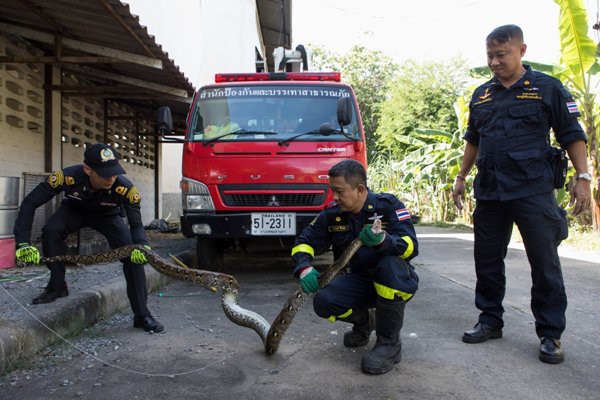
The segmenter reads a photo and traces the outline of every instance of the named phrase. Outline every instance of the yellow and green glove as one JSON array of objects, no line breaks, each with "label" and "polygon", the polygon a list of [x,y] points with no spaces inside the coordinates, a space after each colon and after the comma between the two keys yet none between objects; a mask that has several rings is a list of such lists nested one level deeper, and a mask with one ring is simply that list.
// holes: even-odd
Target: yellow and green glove
[{"label": "yellow and green glove", "polygon": [[[138,249],[134,249],[131,254],[131,261],[136,264],[146,264],[148,261],[145,254],[141,251]],[[143,247],[148,250],[152,250],[151,249],[149,245],[144,245]]]},{"label": "yellow and green glove", "polygon": [[360,239],[364,245],[370,247],[374,247],[380,244],[384,241],[385,237],[385,231],[381,231],[380,233],[374,233],[372,229],[372,225],[365,225],[358,235]]},{"label": "yellow and green glove", "polygon": [[37,248],[33,246],[26,242],[18,244],[16,251],[16,259],[22,262],[32,264],[38,264],[41,260],[41,256]]},{"label": "yellow and green glove", "polygon": [[306,293],[311,293],[316,292],[319,288],[318,275],[319,275],[318,271],[311,266],[303,269],[300,275],[300,281],[302,289]]}]

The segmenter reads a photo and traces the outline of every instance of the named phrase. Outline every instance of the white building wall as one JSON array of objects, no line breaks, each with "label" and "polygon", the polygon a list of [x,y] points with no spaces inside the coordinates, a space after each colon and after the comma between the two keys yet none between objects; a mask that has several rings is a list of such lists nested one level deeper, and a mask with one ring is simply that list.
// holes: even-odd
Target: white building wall
[{"label": "white building wall", "polygon": [[[129,0],[132,13],[140,16],[140,25],[145,25],[158,43],[168,52],[170,57],[196,88],[214,82],[214,75],[219,72],[255,72],[255,47],[262,51],[262,47],[255,0],[181,0],[174,2],[167,2],[160,0]],[[182,144],[163,144],[161,161],[162,217],[177,220],[181,214],[181,196],[179,187],[182,165]]]},{"label": "white building wall", "polygon": [[[43,89],[44,75],[44,66],[40,64],[14,64],[0,63],[0,176],[22,177],[22,173],[44,174],[44,93]],[[62,97],[56,90],[53,94],[54,107],[53,118],[53,162],[52,169],[60,169],[70,165],[82,163],[85,145],[103,142],[104,134],[104,113],[102,101],[95,98],[73,97]],[[142,217],[145,224],[149,223],[154,217],[154,152],[153,137],[142,135],[137,150],[135,146],[134,121],[110,121],[109,128],[112,136],[108,138],[110,143],[116,146],[129,179],[139,188],[142,196]],[[35,50],[27,47],[24,43],[0,34],[0,55],[35,56]],[[72,75],[62,74],[55,68],[53,72],[55,82],[80,83]],[[133,110],[125,106],[111,105],[110,114],[132,115]],[[150,132],[152,128],[150,122],[140,123],[140,130]],[[21,181],[21,198],[25,195]],[[120,135],[117,139],[114,134]]]}]

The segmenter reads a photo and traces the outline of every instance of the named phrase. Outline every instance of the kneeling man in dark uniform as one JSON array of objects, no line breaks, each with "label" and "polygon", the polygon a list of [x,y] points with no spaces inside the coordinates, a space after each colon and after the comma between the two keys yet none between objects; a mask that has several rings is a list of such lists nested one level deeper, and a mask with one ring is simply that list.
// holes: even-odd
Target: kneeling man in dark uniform
[{"label": "kneeling man in dark uniform", "polygon": [[[401,359],[401,348],[400,331],[403,325],[405,304],[412,298],[418,288],[418,277],[409,261],[418,254],[418,243],[410,215],[405,206],[392,194],[377,194],[368,190],[365,169],[358,161],[346,160],[333,166],[329,171],[330,186],[333,192],[334,200],[296,239],[292,254],[295,263],[294,276],[298,277],[305,292],[317,292],[313,303],[316,314],[333,322],[338,320],[350,323],[354,326],[344,337],[344,346],[349,347],[360,347],[368,344],[371,332],[375,329],[377,338],[375,345],[362,359],[361,367],[364,372],[372,374],[382,374],[391,370]],[[327,250],[332,244],[335,258],[358,236],[364,244],[348,263],[350,273],[335,278],[332,282],[319,289],[318,273],[311,265],[315,252]],[[377,232],[371,227],[379,219],[383,231]]]},{"label": "kneeling man in dark uniform", "polygon": [[[118,155],[109,145],[96,144],[89,147],[84,154],[84,164],[71,166],[53,173],[45,182],[41,183],[26,196],[20,207],[14,230],[17,245],[16,256],[18,260],[30,263],[39,263],[41,257],[37,248],[30,245],[31,229],[35,210],[63,191],[65,196],[60,207],[43,228],[42,239],[43,252],[46,257],[66,255],[65,239],[72,233],[84,227],[91,227],[105,236],[111,248],[116,248],[134,243],[148,246],[140,211],[141,196],[138,189],[126,178],[121,176],[127,172],[118,164]],[[134,316],[134,327],[158,333],[165,328],[153,318],[147,306],[147,290],[144,266],[147,262],[145,255],[138,250],[134,250],[130,257],[121,260],[127,285],[127,293]],[[65,276],[65,265],[61,262],[53,262],[47,264],[51,274],[50,279],[43,293],[33,299],[32,304],[41,304],[53,302],[58,298],[69,296]],[[129,225],[129,229],[121,216],[121,206],[125,211]]]}]

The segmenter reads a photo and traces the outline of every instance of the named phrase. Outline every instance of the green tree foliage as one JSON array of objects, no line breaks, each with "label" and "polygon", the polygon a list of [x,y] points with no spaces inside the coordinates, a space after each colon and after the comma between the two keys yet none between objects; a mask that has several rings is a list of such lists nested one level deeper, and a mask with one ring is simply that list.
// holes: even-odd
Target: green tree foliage
[{"label": "green tree foliage", "polygon": [[328,70],[341,72],[342,81],[352,85],[359,105],[366,138],[367,149],[369,149],[369,160],[376,150],[375,132],[378,127],[381,111],[381,105],[386,97],[389,84],[397,73],[398,65],[388,56],[379,51],[371,50],[361,46],[354,46],[347,54],[337,54],[318,46],[310,46],[313,51],[313,70]]},{"label": "green tree foliage", "polygon": [[[435,221],[453,221],[457,216],[456,209],[451,199],[450,193],[453,179],[458,172],[463,153],[463,143],[462,136],[466,127],[468,115],[468,103],[470,93],[457,98],[453,106],[454,124],[456,128],[452,133],[435,129],[416,128],[400,138],[405,150],[402,156],[395,155],[390,151],[380,153],[369,166],[369,183],[377,191],[387,191],[395,193],[405,202],[412,212],[421,216],[424,220]],[[463,216],[464,222],[470,222],[470,212],[472,205],[467,201]]]},{"label": "green tree foliage", "polygon": [[[418,63],[414,61],[409,61],[401,65],[397,76],[391,86],[390,94],[381,107],[381,119],[376,133],[379,148],[388,152],[398,158],[412,150],[414,146],[409,139],[420,135],[416,133],[416,128],[429,128],[447,132],[453,132],[459,127],[454,109],[455,99],[464,94],[469,71],[464,59],[455,59],[446,63],[432,62]],[[432,137],[425,142],[432,143],[436,140]]]}]

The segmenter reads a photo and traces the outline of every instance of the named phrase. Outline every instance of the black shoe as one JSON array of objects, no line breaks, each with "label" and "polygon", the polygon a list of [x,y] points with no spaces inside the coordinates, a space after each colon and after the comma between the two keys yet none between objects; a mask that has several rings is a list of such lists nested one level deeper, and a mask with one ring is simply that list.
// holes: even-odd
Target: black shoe
[{"label": "black shoe", "polygon": [[66,297],[68,296],[68,289],[66,283],[59,289],[55,290],[48,287],[45,288],[43,293],[32,300],[32,304],[36,305],[39,304],[44,304],[54,302],[56,299]]},{"label": "black shoe", "polygon": [[564,362],[564,354],[561,343],[560,339],[553,338],[549,337],[542,337],[541,342],[539,348],[539,359],[543,362],[553,364],[558,364]]},{"label": "black shoe", "polygon": [[139,316],[141,317],[135,316],[134,318],[134,322],[133,326],[136,328],[142,328],[148,332],[158,333],[164,330],[164,326],[157,321],[150,315],[146,316]]},{"label": "black shoe", "polygon": [[482,322],[478,322],[473,328],[465,332],[462,337],[462,341],[466,343],[481,343],[486,341],[490,339],[502,338],[502,328],[495,328],[490,325],[486,324]]}]

